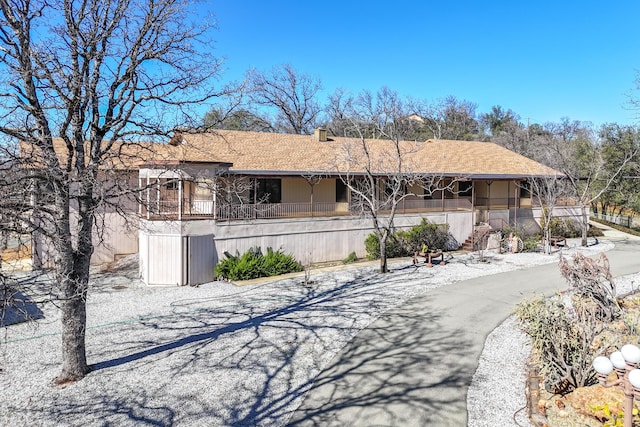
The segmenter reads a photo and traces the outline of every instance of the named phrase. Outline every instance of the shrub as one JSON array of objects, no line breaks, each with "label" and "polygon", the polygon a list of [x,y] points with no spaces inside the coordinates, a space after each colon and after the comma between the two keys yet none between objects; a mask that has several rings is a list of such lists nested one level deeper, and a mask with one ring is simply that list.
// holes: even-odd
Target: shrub
[{"label": "shrub", "polygon": [[559,266],[561,274],[570,285],[570,290],[585,301],[591,305],[590,309],[594,314],[598,320],[602,320],[611,321],[619,317],[621,313],[621,308],[616,299],[612,276],[608,259],[604,253],[601,253],[598,259],[591,258],[577,252],[571,263],[567,258],[560,255]]},{"label": "shrub", "polygon": [[586,309],[570,309],[557,297],[551,298],[537,297],[523,302],[518,305],[516,312],[524,331],[531,337],[533,354],[540,363],[541,372],[545,379],[546,388],[555,393],[565,394],[578,387],[586,386],[595,383],[595,373],[591,366],[593,360],[595,356],[602,353],[602,349],[598,348],[594,345],[595,338],[601,329],[597,324],[594,316]]},{"label": "shrub", "polygon": [[[407,231],[398,231],[392,234],[387,241],[386,252],[388,258],[411,256],[424,245],[434,250],[445,250],[457,248],[457,243],[453,237],[448,231],[448,225],[440,225],[434,224],[422,219],[421,223],[413,227]],[[380,256],[380,250],[378,237],[373,232],[365,240],[365,248],[367,252],[367,258],[372,259],[378,259]]]},{"label": "shrub", "polygon": [[410,256],[424,245],[425,245],[432,249],[439,250],[445,250],[449,248],[449,244],[448,243],[451,237],[448,231],[448,225],[439,225],[427,222],[424,218],[421,223],[411,228],[407,233],[407,241],[409,248]]},{"label": "shrub", "polygon": [[[397,257],[410,256],[401,234],[399,237],[397,232],[388,237],[386,245],[386,254],[388,258],[393,258]],[[375,233],[371,233],[365,240],[365,247],[367,254],[367,258],[372,260],[380,258],[380,247],[378,238]]]},{"label": "shrub", "polygon": [[[561,236],[567,238],[576,238],[582,236],[582,224],[580,221],[570,218],[563,218],[553,217],[550,222],[550,232],[552,236]],[[589,226],[587,234],[590,237],[599,237],[603,236],[602,230],[601,230],[596,227]]]},{"label": "shrub", "polygon": [[589,223],[588,236],[591,237],[600,237],[604,236],[603,230],[599,228],[590,224]]},{"label": "shrub", "polygon": [[563,297],[543,298],[534,298],[519,304],[516,311],[525,332],[531,337],[533,351],[540,363],[542,373],[545,377],[547,386],[551,391],[564,394],[576,388],[589,385],[595,382],[594,372],[591,366],[594,357],[604,352],[605,341],[595,339],[605,327],[603,321],[611,321],[621,316],[621,308],[616,300],[607,258],[603,253],[599,259],[593,259],[577,253],[571,262],[561,255],[559,264],[561,274],[569,284],[569,292]]},{"label": "shrub", "polygon": [[218,263],[215,270],[216,277],[223,278],[230,280],[247,280],[262,277],[268,277],[293,272],[303,271],[303,266],[290,255],[282,252],[282,250],[274,251],[269,246],[265,257],[259,247],[251,248],[241,256],[236,252],[235,256],[225,251],[225,259]]},{"label": "shrub", "polygon": [[541,241],[541,237],[538,235],[531,235],[533,236],[528,236],[523,239],[523,252],[535,252],[539,250],[539,245]]},{"label": "shrub", "polygon": [[344,264],[347,264],[352,263],[357,261],[357,256],[355,252],[351,252],[347,257],[342,260],[343,265]]}]

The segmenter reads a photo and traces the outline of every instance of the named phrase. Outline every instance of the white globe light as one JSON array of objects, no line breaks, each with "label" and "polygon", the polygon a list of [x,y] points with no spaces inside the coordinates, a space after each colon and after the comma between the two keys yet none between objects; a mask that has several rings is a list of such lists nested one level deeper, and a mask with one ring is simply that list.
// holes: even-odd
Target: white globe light
[{"label": "white globe light", "polygon": [[640,362],[640,348],[634,345],[630,344],[626,344],[621,348],[621,352],[626,362],[633,364]]},{"label": "white globe light", "polygon": [[640,389],[640,370],[638,369],[633,369],[629,374],[628,378],[633,387],[637,389]]},{"label": "white globe light", "polygon": [[621,351],[616,351],[610,355],[610,359],[614,367],[620,369],[624,369],[626,365],[626,361]]},{"label": "white globe light", "polygon": [[593,364],[594,369],[600,374],[604,375],[608,375],[613,369],[613,365],[609,358],[601,356],[599,356],[594,359]]}]

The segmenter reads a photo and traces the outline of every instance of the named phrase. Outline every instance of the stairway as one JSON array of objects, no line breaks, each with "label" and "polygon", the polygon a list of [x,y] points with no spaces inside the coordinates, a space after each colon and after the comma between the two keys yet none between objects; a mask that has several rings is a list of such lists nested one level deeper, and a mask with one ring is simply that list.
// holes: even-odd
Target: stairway
[{"label": "stairway", "polygon": [[473,234],[466,239],[462,245],[462,250],[469,251],[473,251],[481,249],[480,245],[482,241],[483,246],[486,246],[486,241],[485,237],[494,229],[488,224],[484,223],[474,227]]}]

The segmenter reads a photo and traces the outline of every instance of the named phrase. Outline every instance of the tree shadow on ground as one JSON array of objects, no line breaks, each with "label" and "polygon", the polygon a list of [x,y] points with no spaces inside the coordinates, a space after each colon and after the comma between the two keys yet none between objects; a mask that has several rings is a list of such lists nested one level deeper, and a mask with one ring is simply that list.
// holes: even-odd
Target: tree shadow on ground
[{"label": "tree shadow on ground", "polygon": [[[442,313],[424,311],[419,308],[429,301],[425,296],[420,296],[397,309],[384,315],[370,327],[360,332],[316,379],[310,387],[304,401],[290,421],[290,425],[320,426],[343,425],[447,425],[453,413],[466,413],[466,393],[475,369],[474,358],[465,357],[467,345],[460,332],[443,332],[441,328]],[[465,420],[460,421],[454,425],[463,425]]]},{"label": "tree shadow on ground", "polygon": [[44,314],[40,308],[34,303],[30,299],[27,295],[8,286],[5,288],[0,284],[4,297],[0,297],[2,304],[0,307],[0,327],[8,326],[19,323],[30,321],[44,319]]},{"label": "tree shadow on ground", "polygon": [[[419,310],[428,300],[424,297],[413,300],[360,331],[379,315],[406,299],[405,291],[407,280],[426,280],[433,273],[425,269],[407,268],[387,276],[368,271],[353,272],[350,278],[318,277],[315,285],[301,283],[299,279],[282,282],[268,292],[259,293],[260,289],[226,298],[177,301],[170,312],[140,321],[119,324],[107,329],[92,329],[90,334],[101,334],[98,345],[90,355],[99,362],[92,365],[93,373],[67,391],[39,403],[39,420],[68,419],[70,423],[84,422],[88,417],[138,425],[168,425],[198,423],[206,425],[247,426],[285,425],[307,395],[306,400],[292,419],[292,425],[335,425],[352,418],[353,409],[360,421],[367,420],[372,409],[391,424],[401,424],[407,419],[428,420],[445,405],[464,407],[464,398],[453,401],[439,390],[456,390],[468,386],[474,367],[463,364],[451,370],[446,369],[424,375],[433,366],[447,362],[449,354],[463,360],[465,345],[459,333],[444,333],[438,330],[442,312]],[[25,412],[27,408],[13,408]]]}]

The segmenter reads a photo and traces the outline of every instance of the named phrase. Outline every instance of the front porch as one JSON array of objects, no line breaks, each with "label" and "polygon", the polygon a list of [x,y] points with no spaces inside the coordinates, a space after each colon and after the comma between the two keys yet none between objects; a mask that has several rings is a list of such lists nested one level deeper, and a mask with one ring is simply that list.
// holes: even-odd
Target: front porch
[{"label": "front porch", "polygon": [[[174,165],[170,168],[158,166],[140,169],[139,183],[142,190],[138,212],[141,218],[152,221],[176,221],[205,219],[223,221],[270,219],[336,217],[362,214],[362,209],[340,177],[332,176],[311,179],[300,176],[231,175],[226,167],[219,164],[190,164]],[[396,214],[409,214],[468,211],[476,213],[475,222],[489,222],[490,212],[537,207],[524,180],[518,179],[464,179],[448,178],[441,183],[442,190],[428,191],[418,185],[406,189],[406,193],[396,206]],[[380,179],[379,211],[382,215],[388,213],[392,207],[384,199],[384,180]]]},{"label": "front porch", "polygon": [[[329,202],[267,203],[241,203],[233,205],[216,206],[214,200],[201,200],[185,197],[181,199],[167,200],[156,200],[151,203],[141,204],[140,215],[149,220],[185,220],[212,219],[225,221],[236,220],[294,218],[323,217],[353,215],[357,213],[356,207],[346,202]],[[456,199],[422,200],[405,199],[398,204],[396,212],[400,214],[463,211],[471,211],[473,207],[471,198],[460,198]],[[383,208],[379,211],[384,214],[390,210]]]}]

